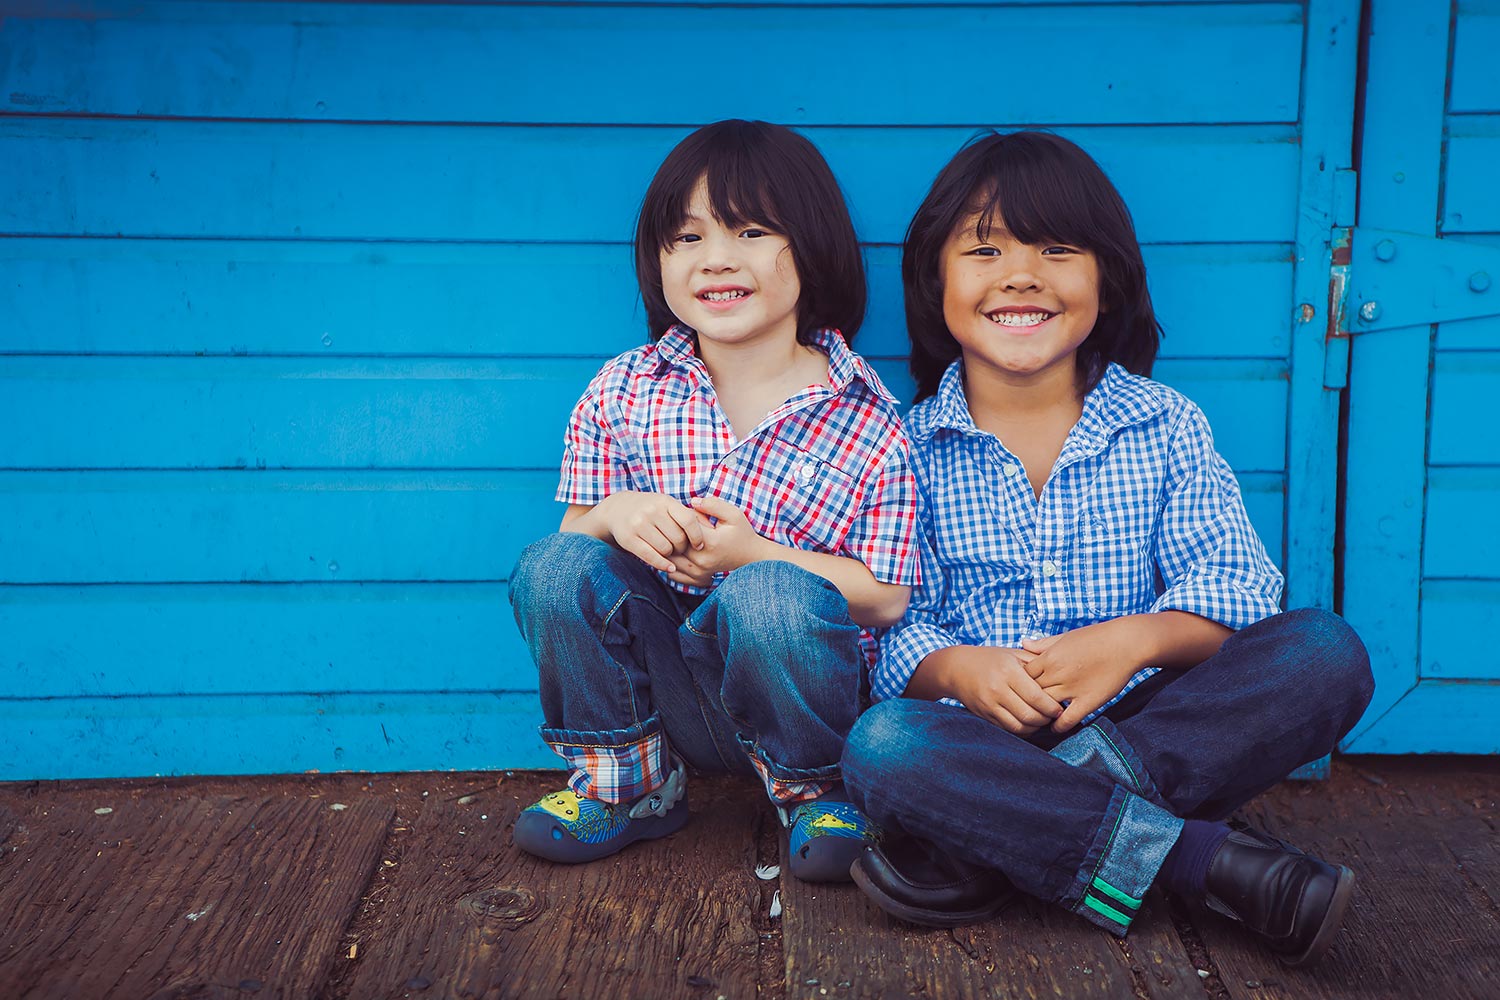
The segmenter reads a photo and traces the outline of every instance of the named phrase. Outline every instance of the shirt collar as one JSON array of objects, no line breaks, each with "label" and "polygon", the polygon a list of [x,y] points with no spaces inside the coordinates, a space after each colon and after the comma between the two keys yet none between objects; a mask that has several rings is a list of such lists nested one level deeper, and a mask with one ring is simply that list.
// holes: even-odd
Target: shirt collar
[{"label": "shirt collar", "polygon": [[[863,381],[877,396],[893,405],[897,403],[868,362],[849,348],[842,335],[832,328],[820,328],[812,332],[811,343],[827,355],[829,360],[829,384],[836,393],[843,393],[856,378]],[[655,344],[661,362],[675,367],[686,366],[697,357],[693,330],[681,324],[674,324]]]},{"label": "shirt collar", "polygon": [[[1097,385],[1086,395],[1082,413],[1070,437],[1082,446],[1099,446],[1121,428],[1142,422],[1160,411],[1167,403],[1158,385],[1148,379],[1133,375],[1117,364],[1110,363]],[[949,430],[963,434],[983,433],[975,424],[969,411],[963,385],[963,367],[961,357],[948,366],[933,397],[913,410],[907,421],[908,434],[914,439],[928,439],[940,430]]]},{"label": "shirt collar", "polygon": [[1160,412],[1166,405],[1167,401],[1161,387],[1149,379],[1131,374],[1118,364],[1110,363],[1097,385],[1085,398],[1083,411],[1073,433],[1074,439],[1082,446],[1099,447],[1122,428],[1141,423]]}]

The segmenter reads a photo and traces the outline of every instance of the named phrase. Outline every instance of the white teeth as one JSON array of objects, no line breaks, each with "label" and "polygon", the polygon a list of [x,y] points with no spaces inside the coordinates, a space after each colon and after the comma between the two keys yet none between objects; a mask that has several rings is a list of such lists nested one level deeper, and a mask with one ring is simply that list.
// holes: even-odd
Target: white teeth
[{"label": "white teeth", "polygon": [[702,297],[708,301],[719,302],[728,301],[744,297],[749,293],[742,290],[735,290],[723,292],[711,291],[703,293]]},{"label": "white teeth", "polygon": [[1024,313],[1007,313],[1001,312],[989,314],[988,318],[999,325],[1010,327],[1026,327],[1038,325],[1049,319],[1052,314],[1044,312]]}]

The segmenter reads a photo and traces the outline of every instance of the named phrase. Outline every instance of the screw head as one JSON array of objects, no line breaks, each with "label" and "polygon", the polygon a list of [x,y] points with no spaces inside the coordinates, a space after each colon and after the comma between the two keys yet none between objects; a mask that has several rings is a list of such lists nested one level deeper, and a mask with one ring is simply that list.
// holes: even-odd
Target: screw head
[{"label": "screw head", "polygon": [[1366,323],[1373,322],[1379,318],[1382,312],[1380,305],[1377,301],[1370,301],[1365,303],[1360,307],[1359,312],[1360,319]]},{"label": "screw head", "polygon": [[1472,274],[1469,279],[1469,288],[1476,293],[1488,290],[1491,284],[1491,279],[1488,273],[1484,271],[1479,271]]},{"label": "screw head", "polygon": [[1383,239],[1375,246],[1374,251],[1376,258],[1381,261],[1390,261],[1396,256],[1397,248],[1396,244],[1391,239]]}]

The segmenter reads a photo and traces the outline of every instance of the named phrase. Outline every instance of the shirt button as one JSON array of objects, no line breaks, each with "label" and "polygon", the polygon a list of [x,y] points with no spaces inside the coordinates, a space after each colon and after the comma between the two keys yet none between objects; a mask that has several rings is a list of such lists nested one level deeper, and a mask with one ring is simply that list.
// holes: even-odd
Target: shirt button
[{"label": "shirt button", "polygon": [[803,464],[799,467],[798,472],[803,479],[810,479],[814,477],[818,469],[815,464],[809,462]]},{"label": "shirt button", "polygon": [[1021,471],[1021,467],[1017,464],[1013,463],[1007,463],[1002,467],[1002,471],[1005,477],[1010,478],[1015,476]]},{"label": "shirt button", "polygon": [[1054,562],[1049,560],[1043,562],[1041,566],[1043,576],[1049,578],[1055,576],[1058,571],[1058,565]]}]

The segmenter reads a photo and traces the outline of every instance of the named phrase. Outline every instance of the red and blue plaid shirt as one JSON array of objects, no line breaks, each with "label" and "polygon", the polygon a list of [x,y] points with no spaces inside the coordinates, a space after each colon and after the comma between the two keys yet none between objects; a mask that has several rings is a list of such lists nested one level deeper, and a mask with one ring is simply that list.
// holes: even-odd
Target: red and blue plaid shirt
[{"label": "red and blue plaid shirt", "polygon": [[[589,507],[620,490],[660,493],[682,500],[711,494],[741,509],[760,536],[790,547],[859,559],[881,582],[909,586],[917,583],[915,484],[895,402],[869,364],[847,347],[837,330],[816,330],[813,344],[829,356],[828,383],[808,386],[777,407],[743,440],[738,440],[721,410],[708,371],[696,353],[693,334],[675,325],[656,343],[634,349],[609,361],[592,381],[573,411],[567,433],[557,500]],[[707,590],[666,580],[676,590],[699,595]]]}]

